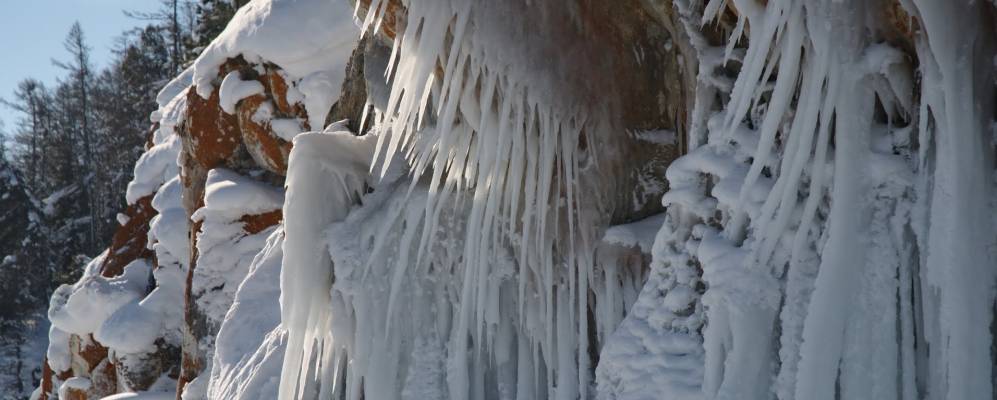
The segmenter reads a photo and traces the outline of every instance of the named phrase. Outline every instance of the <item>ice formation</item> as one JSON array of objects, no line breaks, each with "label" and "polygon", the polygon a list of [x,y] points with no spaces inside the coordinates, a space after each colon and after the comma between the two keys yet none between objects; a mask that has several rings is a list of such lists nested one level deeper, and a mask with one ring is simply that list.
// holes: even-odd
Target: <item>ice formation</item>
[{"label": "ice formation", "polygon": [[[886,28],[868,14],[874,4],[859,1],[735,2],[740,18],[727,48],[711,47],[696,32],[697,21],[710,22],[722,9],[719,0],[707,5],[703,16],[694,2],[676,2],[691,31],[701,59],[697,101],[689,151],[669,168],[670,192],[663,198],[673,217],[665,223],[657,241],[681,244],[676,253],[654,255],[674,273],[693,260],[700,265],[706,289],[702,296],[704,366],[701,397],[723,399],[939,398],[992,398],[992,331],[995,262],[993,245],[993,148],[991,126],[992,90],[972,90],[968,81],[991,82],[993,40],[979,36],[979,2],[902,2],[905,11],[925,24],[916,43],[916,56],[921,64],[921,105],[916,105],[913,68],[904,50],[881,40]],[[609,398],[643,398],[642,387],[612,387]],[[723,85],[725,71],[717,67],[724,61],[741,64],[733,85]],[[603,384],[620,385],[638,374],[607,370]],[[953,30],[937,21],[966,20],[966,29]],[[733,49],[741,33],[747,34],[747,49]],[[630,319],[643,319],[637,303]],[[654,343],[637,336],[649,351]],[[960,198],[960,207],[942,199]],[[726,103],[715,103],[719,92]],[[665,371],[663,377],[683,375]]]},{"label": "ice formation", "polygon": [[[586,397],[591,383],[588,307],[595,245],[592,216],[578,209],[599,199],[578,199],[581,172],[594,167],[594,153],[577,150],[588,133],[607,129],[609,108],[598,95],[584,96],[597,87],[548,84],[541,66],[547,48],[504,48],[493,36],[510,30],[497,15],[508,15],[513,9],[491,2],[409,2],[407,28],[396,41],[387,75],[392,77],[390,96],[374,113],[378,132],[374,164],[375,192],[343,227],[349,234],[330,229],[328,245],[332,263],[310,264],[293,259],[305,256],[292,232],[294,199],[288,194],[283,287],[284,324],[291,336],[282,381],[282,398],[299,397],[310,389],[303,372],[317,369],[322,393],[344,392],[348,398],[398,398],[404,393],[422,393],[414,388],[447,385],[435,392],[453,398],[479,398],[501,396],[573,398]],[[306,241],[314,241],[333,218],[311,216],[306,224],[323,223],[309,230]],[[331,303],[313,303],[328,286],[309,287],[334,276]],[[407,177],[394,181],[388,171],[403,162]],[[312,302],[307,325],[297,309],[305,301]],[[381,18],[375,2],[365,20],[365,26]],[[375,200],[388,214],[374,216],[368,211]],[[314,341],[331,347],[318,353],[309,348]],[[297,175],[292,164],[288,186],[293,192]],[[348,231],[353,226],[372,226],[372,230]],[[443,69],[441,82],[436,74],[438,60]],[[304,346],[295,338],[305,329]],[[429,355],[435,349],[447,349],[446,354]],[[415,382],[421,375],[433,382]],[[343,387],[328,384],[345,380]],[[525,58],[515,51],[532,52]],[[324,246],[310,244],[307,251]]]},{"label": "ice formation", "polygon": [[[147,232],[156,263],[133,261],[119,277],[100,276],[96,257],[79,283],[58,289],[50,310],[52,343],[94,339],[119,353],[147,353],[160,338],[200,349],[207,364],[183,390],[183,399],[659,399],[985,399],[994,397],[994,311],[997,271],[994,127],[992,4],[980,1],[675,0],[663,6],[641,1],[642,18],[665,18],[674,35],[661,48],[674,49],[695,77],[680,77],[682,117],[673,127],[628,127],[611,65],[591,56],[611,52],[582,28],[602,27],[587,1],[380,0],[257,0],[248,4],[195,64],[164,90],[152,119],[160,125],[127,190],[130,205],[149,196],[156,213]],[[215,97],[223,114],[236,115],[248,99],[270,95],[273,85],[251,75],[272,71],[287,82],[286,103],[303,106],[308,117],[277,112],[277,101],[258,106],[250,119],[291,146],[284,175],[232,162],[205,167],[202,203],[189,198],[182,133],[186,102]],[[648,196],[615,197],[627,162],[624,139],[646,146],[683,146],[660,182],[638,181]],[[349,95],[352,79],[362,80],[363,114],[326,126],[332,106]],[[47,360],[56,371],[69,370],[76,359],[65,346],[52,345]],[[190,322],[176,309],[185,289],[202,320]],[[275,214],[281,223],[248,230],[248,220]],[[62,383],[66,390],[91,382],[75,377]],[[649,48],[627,48],[640,64]],[[366,57],[358,74],[350,54]],[[189,324],[208,326],[194,338]],[[239,71],[225,68],[239,58]]]},{"label": "ice formation", "polygon": [[[307,390],[306,383],[310,374],[332,379],[332,362],[337,340],[333,335],[330,290],[329,286],[333,279],[333,271],[323,233],[329,224],[342,220],[357,197],[362,192],[373,151],[371,136],[357,137],[347,131],[327,133],[307,133],[295,137],[295,144],[290,157],[287,182],[287,199],[284,205],[285,233],[283,265],[281,276],[281,321],[289,336],[281,377],[282,397]],[[329,397],[331,385],[322,385],[323,397]],[[322,362],[312,367],[312,357]]]}]

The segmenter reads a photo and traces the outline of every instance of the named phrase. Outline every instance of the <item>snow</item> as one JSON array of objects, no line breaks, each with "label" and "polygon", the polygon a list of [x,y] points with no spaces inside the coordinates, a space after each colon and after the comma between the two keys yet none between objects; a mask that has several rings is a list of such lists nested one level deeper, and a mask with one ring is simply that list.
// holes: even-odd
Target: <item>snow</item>
[{"label": "snow", "polygon": [[72,390],[85,391],[91,387],[91,383],[90,379],[82,377],[72,377],[63,382],[63,384],[59,387],[58,392],[60,398],[69,398],[68,392]]},{"label": "snow", "polygon": [[[989,318],[961,319],[974,306],[974,315],[991,315],[985,308],[994,302],[993,269],[978,270],[971,266],[994,266],[994,255],[979,238],[992,236],[994,221],[977,216],[993,214],[992,155],[981,152],[990,136],[967,133],[982,131],[991,117],[988,97],[972,97],[965,71],[967,64],[988,65],[990,58],[959,44],[975,42],[937,24],[926,24],[927,41],[918,41],[917,53],[924,76],[920,114],[915,116],[913,69],[906,54],[850,24],[877,23],[863,18],[864,2],[736,2],[740,20],[725,49],[712,48],[694,34],[692,41],[702,60],[689,150],[667,169],[670,189],[662,201],[670,210],[658,239],[674,243],[666,254],[656,252],[651,277],[641,296],[661,295],[656,312],[673,311],[692,300],[701,304],[707,323],[703,330],[703,394],[708,398],[777,399],[898,398],[990,396]],[[640,335],[628,336],[630,316],[604,351],[599,386],[609,396],[632,399],[654,394],[628,382],[671,379],[675,372],[648,368],[630,373],[619,367],[628,354],[640,354]],[[656,289],[654,266],[665,261],[673,269],[691,261],[700,265],[706,289],[698,300],[694,287]],[[910,14],[968,21],[961,35],[975,35],[973,5],[909,2],[903,4]],[[701,16],[684,0],[675,5],[693,32],[719,12],[722,1],[712,1]],[[742,61],[734,86],[721,86],[726,71],[715,69],[718,51]],[[959,207],[935,199],[937,190],[962,199]],[[743,57],[733,45],[742,32],[749,36]],[[886,111],[888,122],[873,112],[877,99]],[[957,279],[969,276],[991,283],[975,285]],[[951,106],[961,109],[959,117],[949,119]],[[958,350],[937,349],[957,342]],[[641,315],[639,299],[631,316]],[[978,192],[968,193],[968,179]]]},{"label": "snow", "polygon": [[[202,224],[197,239],[198,261],[191,287],[191,294],[214,332],[221,323],[230,307],[239,284],[245,278],[251,261],[263,246],[274,227],[252,234],[244,230],[243,217],[262,214],[280,209],[283,203],[283,194],[281,189],[241,175],[225,168],[215,168],[208,172],[205,187],[204,206],[192,213],[191,220]],[[206,376],[203,384],[207,384]]]},{"label": "snow", "polygon": [[49,364],[54,371],[64,371],[69,369],[71,364],[71,355],[69,351],[69,341],[70,337],[68,333],[60,329],[53,324],[50,327],[48,338],[49,346],[46,355]]},{"label": "snow", "polygon": [[75,285],[61,285],[53,295],[48,314],[53,326],[63,331],[83,336],[97,331],[112,314],[124,305],[145,295],[151,267],[143,260],[136,260],[126,266],[122,275],[112,278],[102,277],[94,266],[103,262],[103,255],[90,261],[85,274]]},{"label": "snow", "polygon": [[127,185],[126,200],[129,204],[133,204],[143,197],[154,194],[159,187],[168,180],[179,173],[179,168],[177,164],[177,158],[180,152],[181,144],[180,137],[173,135],[166,142],[157,144],[152,147],[141,156],[136,164],[134,172],[134,179]]},{"label": "snow", "polygon": [[[302,98],[301,102],[305,107],[308,117],[309,125],[315,129],[319,129],[325,125],[326,116],[331,108],[337,101],[345,75],[345,67],[351,54],[352,44],[336,48],[332,54],[337,56],[336,65],[324,70],[317,71],[301,78],[296,87],[297,91],[301,93]],[[351,22],[341,20],[338,24],[343,24],[336,37],[341,39],[355,32],[342,26],[347,24],[349,28],[355,28]],[[340,8],[337,12],[343,12]],[[336,0],[341,2],[346,0]]]},{"label": "snow", "polygon": [[[218,76],[219,68],[226,60],[240,55],[251,63],[272,62],[286,72],[302,97],[312,127],[321,127],[330,108],[338,98],[340,86],[345,77],[345,68],[356,42],[359,31],[353,20],[353,8],[347,0],[255,0],[240,8],[221,34],[204,50],[194,63],[193,82],[199,95],[207,99],[214,88],[212,83]],[[227,98],[231,105],[245,94],[255,90],[244,84],[238,86],[242,91]]]},{"label": "snow", "polygon": [[[126,199],[130,205],[147,196],[153,195],[152,205],[159,213],[151,220],[148,245],[156,251],[156,266],[144,258],[126,264],[123,275],[107,278],[100,274],[107,252],[87,262],[79,282],[59,287],[54,294],[49,309],[50,320],[48,356],[49,363],[57,374],[77,367],[70,349],[71,333],[87,341],[91,335],[98,343],[109,348],[109,354],[120,368],[134,372],[146,366],[148,356],[159,349],[158,345],[179,346],[183,319],[183,296],[186,279],[186,265],[190,254],[187,235],[189,221],[183,208],[177,160],[181,145],[176,129],[186,109],[186,91],[194,70],[190,69],[163,88],[157,99],[160,108],[149,117],[159,125],[152,138],[152,145],[136,164],[134,180],[129,183]],[[149,390],[172,389],[177,383],[167,377],[161,378]],[[161,394],[144,394],[136,398],[164,398]],[[128,223],[119,213],[119,224]],[[76,189],[68,188],[63,195]]]},{"label": "snow", "polygon": [[665,219],[665,214],[662,213],[628,224],[609,227],[606,231],[602,240],[603,242],[608,243],[631,247],[637,246],[643,251],[649,253],[651,252],[655,238]]},{"label": "snow", "polygon": [[167,107],[175,99],[179,97],[191,86],[194,72],[193,67],[188,67],[179,75],[166,84],[157,94],[156,101],[161,110],[154,111],[154,115],[160,118],[153,118],[153,122],[158,122],[165,116],[162,109]]},{"label": "snow", "polygon": [[153,198],[152,203],[153,208],[157,211],[157,215],[152,218],[148,235],[148,246],[155,251],[157,259],[160,265],[176,264],[186,266],[189,262],[188,218],[186,210],[183,208],[181,200],[182,189],[179,176],[175,176],[160,187]]},{"label": "snow", "polygon": [[196,400],[206,398],[207,383],[208,382],[203,374],[193,379],[184,386],[180,396],[180,400]]},{"label": "snow", "polygon": [[303,132],[302,121],[298,119],[284,118],[277,118],[270,120],[272,130],[277,137],[290,142],[294,137]]},{"label": "snow", "polygon": [[209,216],[221,218],[237,219],[245,215],[254,215],[280,209],[284,203],[283,193],[266,184],[224,168],[215,168],[208,172],[205,185],[204,207],[196,211],[190,218],[195,222],[201,221]]},{"label": "snow", "polygon": [[173,392],[127,392],[104,397],[100,400],[170,400],[175,399],[176,394]]},{"label": "snow", "polygon": [[[920,167],[926,175],[920,183],[922,204],[928,216],[918,231],[920,245],[926,247],[922,268],[923,296],[933,304],[926,305],[925,319],[938,325],[926,333],[927,341],[935,345],[929,350],[931,393],[949,398],[990,397],[994,396],[992,350],[995,289],[997,250],[993,243],[995,228],[993,219],[985,216],[994,214],[993,143],[989,125],[994,119],[993,94],[977,88],[981,82],[993,82],[992,56],[995,46],[992,36],[984,33],[990,22],[983,18],[983,2],[957,3],[935,3],[918,0],[913,3],[925,26],[927,41],[919,43],[918,54],[925,64],[922,101],[920,139],[934,140],[935,147],[922,150]],[[953,29],[946,21],[960,21],[959,29]],[[929,113],[935,122],[934,130],[928,125]],[[970,70],[979,71],[979,75],[965,73]]]},{"label": "snow", "polygon": [[159,128],[154,132],[152,140],[153,146],[140,156],[134,170],[134,175],[126,190],[126,200],[128,204],[133,204],[145,196],[155,194],[164,183],[179,175],[179,166],[177,161],[182,145],[181,141],[175,130],[176,126],[183,118],[186,108],[186,97],[183,93],[190,84],[192,70],[188,69],[162,89],[157,97],[160,108],[154,112],[151,118],[154,123],[159,123]]},{"label": "snow", "polygon": [[230,114],[235,114],[235,107],[238,102],[244,98],[263,93],[264,89],[263,84],[255,80],[242,80],[240,71],[232,71],[225,76],[219,89],[220,103],[221,108],[226,112]]},{"label": "snow", "polygon": [[[165,282],[177,282],[180,289],[189,289],[190,297],[205,320],[206,332],[197,344],[199,353],[209,362],[198,377],[185,386],[183,399],[203,399],[209,389],[210,373],[216,345],[227,348],[225,342],[234,336],[229,335],[222,342],[215,339],[237,296],[237,291],[254,266],[253,261],[276,228],[272,226],[255,233],[248,232],[245,225],[247,218],[280,210],[284,198],[282,189],[256,180],[224,168],[216,168],[208,171],[205,186],[204,206],[192,213],[190,222],[201,223],[196,242],[197,265],[192,274],[189,286],[185,286],[181,268],[174,268],[175,278],[171,276]],[[154,203],[166,207],[180,207],[177,203],[179,191],[172,188],[173,182],[162,188]],[[158,235],[162,230],[169,232],[175,227],[186,227],[188,222],[183,211],[179,209],[176,221],[157,220],[154,228]],[[169,301],[183,303],[184,299],[169,300],[165,297],[171,292],[164,292],[162,300],[155,301],[155,304],[165,304]],[[172,253],[173,243],[162,243],[165,251]],[[145,301],[154,301],[151,294]],[[229,357],[221,360],[234,363]]]},{"label": "snow", "polygon": [[[156,348],[154,344],[156,340],[164,338],[170,343],[178,343],[180,327],[183,321],[183,311],[175,305],[183,303],[183,294],[185,283],[185,272],[177,265],[172,265],[167,257],[152,273],[156,286],[144,297],[135,299],[117,308],[101,325],[94,333],[94,338],[104,345],[115,350],[119,355],[136,354],[142,355],[153,352]],[[145,261],[137,260],[132,263],[139,263]]]},{"label": "snow", "polygon": [[666,214],[657,215],[624,227],[640,226],[644,232],[653,224],[660,227],[650,250],[653,259],[650,274],[639,295],[626,317],[607,340],[600,356],[600,362],[596,369],[597,398],[611,400],[623,399],[646,400],[659,398],[664,394],[677,399],[705,399],[701,389],[704,370],[703,339],[698,333],[704,321],[703,309],[698,300],[697,287],[701,282],[695,270],[688,265],[689,258],[679,232],[673,231],[669,228],[678,212],[677,207]]},{"label": "snow", "polygon": [[[587,398],[590,387],[588,320],[585,314],[597,240],[593,215],[579,211],[581,201],[579,176],[597,155],[576,149],[583,133],[608,131],[603,81],[567,82],[557,72],[600,66],[570,57],[555,57],[546,43],[584,47],[590,43],[559,31],[547,32],[544,18],[573,18],[570,10],[544,3],[537,21],[517,19],[512,3],[476,1],[437,1],[409,3],[405,31],[400,33],[384,76],[392,78],[387,104],[373,114],[381,129],[374,172],[383,182],[400,154],[412,180],[400,183],[391,206],[397,216],[382,220],[385,228],[371,237],[373,245],[360,243],[360,254],[375,253],[367,263],[387,269],[355,283],[387,293],[388,306],[372,304],[370,299],[350,296],[343,300],[365,318],[356,325],[356,353],[369,354],[368,363],[350,368],[350,374],[366,375],[365,395],[372,398],[396,398],[403,382],[394,377],[409,367],[397,365],[415,350],[394,333],[386,334],[390,349],[382,351],[362,333],[413,329],[417,338],[445,343],[447,392],[452,398],[479,397],[494,390],[509,390],[526,399],[541,392],[560,399]],[[420,285],[416,293],[448,297],[453,308],[416,302],[408,287],[420,271],[442,268],[454,275],[436,278],[441,283]],[[422,327],[402,313],[438,314],[439,327]],[[542,371],[535,381],[518,384],[517,369]],[[372,5],[364,26],[377,28],[378,7]],[[347,374],[347,394],[359,389],[359,381]],[[532,40],[531,34],[552,35],[549,42]],[[337,246],[336,253],[353,254],[359,250]],[[558,54],[585,54],[584,48]],[[377,319],[392,321],[383,329]],[[444,228],[450,235],[436,236]],[[346,282],[342,290],[352,292]]]},{"label": "snow", "polygon": [[269,236],[266,244],[254,259],[245,278],[236,292],[233,303],[226,315],[218,332],[207,391],[207,398],[253,400],[263,400],[276,399],[281,365],[285,351],[286,333],[280,326],[280,273],[283,254],[284,232],[279,228]]},{"label": "snow", "polygon": [[95,333],[94,338],[101,343],[122,353],[139,353],[152,350],[154,341],[161,335],[163,321],[157,313],[148,311],[141,306],[137,299],[120,307],[112,314],[108,318]]}]

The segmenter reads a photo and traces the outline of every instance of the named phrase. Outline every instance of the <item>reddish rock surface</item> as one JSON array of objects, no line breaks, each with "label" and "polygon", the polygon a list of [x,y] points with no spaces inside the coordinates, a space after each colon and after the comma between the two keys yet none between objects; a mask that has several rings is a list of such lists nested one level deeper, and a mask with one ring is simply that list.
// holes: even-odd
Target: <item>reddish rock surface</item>
[{"label": "reddish rock surface", "polygon": [[[270,107],[273,118],[308,118],[302,105],[290,103],[287,99],[288,85],[279,70],[270,65],[264,66],[265,73],[261,74],[241,59],[231,59],[220,68],[220,76],[238,70],[244,79],[255,79],[264,85],[264,93],[244,98],[237,103],[235,115],[224,113],[219,104],[218,84],[207,101],[196,94],[193,89],[189,89],[186,118],[179,128],[179,134],[183,142],[183,152],[180,157],[184,204],[188,217],[203,205],[204,189],[207,172],[216,167],[226,167],[238,172],[261,168],[274,174],[279,178],[286,173],[291,143],[276,136],[272,131],[269,120],[261,121],[254,118],[261,107]],[[201,222],[191,224],[189,238],[191,254],[184,294],[185,325],[182,332],[184,336],[178,381],[178,396],[187,384],[201,373],[205,365],[205,356],[197,344],[206,335],[212,334],[205,325],[192,292],[193,281],[198,259],[197,246],[197,234],[201,229]],[[244,216],[241,220],[247,234],[255,234],[281,222],[281,209],[261,214]]]},{"label": "reddish rock surface", "polygon": [[180,130],[183,138],[184,151],[194,162],[207,169],[213,168],[233,156],[241,143],[241,137],[236,116],[225,113],[221,108],[219,102],[219,92],[215,90],[208,99],[202,99],[192,87],[187,93],[187,113]]},{"label": "reddish rock surface", "polygon": [[261,107],[272,107],[272,103],[265,95],[254,95],[240,101],[237,106],[237,113],[243,141],[249,153],[258,164],[270,171],[282,175],[286,174],[288,157],[291,149],[291,143],[279,138],[273,134],[269,121],[262,123],[255,121],[254,117]]},{"label": "reddish rock surface", "polygon": [[243,229],[248,234],[256,234],[261,232],[280,223],[282,219],[282,210],[275,210],[266,213],[253,215],[248,215],[241,218],[240,221],[244,224]]},{"label": "reddish rock surface", "polygon": [[120,275],[123,271],[125,266],[136,259],[152,259],[154,254],[151,250],[146,248],[150,221],[157,213],[150,203],[154,195],[149,195],[140,199],[128,207],[123,214],[128,218],[127,222],[116,230],[108,250],[108,254],[101,267],[101,274],[105,277],[112,277]]},{"label": "reddish rock surface", "polygon": [[[407,12],[405,8],[399,0],[390,0],[386,2],[381,2],[382,6],[387,8],[384,11],[378,10],[381,15],[382,19],[380,27],[380,31],[390,39],[394,39],[399,31],[403,30],[405,25],[405,17]],[[366,15],[371,4],[371,0],[359,0],[360,10],[358,14],[362,17]]]},{"label": "reddish rock surface", "polygon": [[[273,134],[269,121],[254,121],[253,117],[262,105],[272,107],[274,118],[297,118],[307,121],[303,105],[287,101],[289,86],[278,68],[266,64],[264,74],[259,74],[241,58],[229,60],[220,69],[221,75],[234,70],[246,71],[245,76],[263,83],[266,93],[240,100],[235,115],[226,113],[220,107],[218,89],[214,90],[208,99],[201,98],[192,87],[186,92],[187,104],[185,116],[177,128],[182,144],[180,159],[184,206],[189,216],[203,205],[204,188],[207,172],[216,167],[226,167],[239,172],[262,168],[273,173],[278,178],[286,173],[287,159],[292,144]],[[118,361],[108,357],[109,350],[89,335],[85,339],[71,334],[69,345],[73,366],[67,371],[53,371],[46,360],[42,376],[40,400],[52,399],[58,390],[57,384],[73,377],[91,378],[91,388],[84,392],[71,392],[70,396],[77,399],[100,398],[117,392],[122,386]],[[131,204],[123,213],[129,219],[115,233],[100,271],[102,276],[113,277],[122,274],[125,266],[137,259],[148,259],[154,263],[154,252],[146,248],[150,221],[158,214],[151,204],[154,195],[148,195]],[[196,344],[204,332],[191,292],[192,282],[198,259],[195,240],[202,224],[193,222],[190,227],[191,262],[188,269],[183,305],[185,316],[183,349],[178,360],[158,360],[160,370],[172,370],[178,374],[178,398],[186,384],[202,372],[205,361]],[[240,219],[247,234],[255,234],[280,223],[282,214],[280,209],[254,215],[247,215]],[[151,133],[159,126],[153,125]]]},{"label": "reddish rock surface", "polygon": [[38,400],[48,400],[53,394],[53,381],[54,375],[50,365],[47,356],[44,358],[43,365],[42,376],[40,384],[40,395]]}]

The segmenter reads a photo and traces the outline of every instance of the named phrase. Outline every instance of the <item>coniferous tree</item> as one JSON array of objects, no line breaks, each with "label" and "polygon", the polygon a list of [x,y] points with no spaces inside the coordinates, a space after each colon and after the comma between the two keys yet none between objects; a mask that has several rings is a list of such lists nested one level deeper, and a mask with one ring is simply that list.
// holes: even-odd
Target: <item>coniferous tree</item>
[{"label": "coniferous tree", "polygon": [[[135,164],[150,136],[149,114],[157,108],[155,99],[159,90],[183,68],[189,65],[209,42],[221,32],[238,7],[248,1],[164,0],[160,12],[144,15],[148,26],[123,33],[109,64],[100,70],[95,70],[81,25],[73,24],[64,44],[69,54],[56,63],[66,74],[51,86],[30,78],[22,80],[8,100],[0,99],[0,105],[16,110],[20,118],[0,132],[0,298],[10,299],[0,311],[0,359],[14,361],[0,364],[0,376],[21,376],[18,380],[0,382],[0,399],[21,399],[38,383],[26,377],[20,352],[31,322],[43,318],[53,288],[78,280],[87,257],[100,253],[118,226],[115,216],[125,207],[124,194]],[[38,354],[23,354],[30,359]]]},{"label": "coniferous tree", "polygon": [[70,138],[69,148],[78,148],[82,157],[75,157],[79,168],[76,175],[77,191],[84,202],[82,218],[86,219],[87,230],[84,248],[90,250],[97,249],[98,232],[101,228],[96,213],[96,203],[94,194],[90,186],[94,178],[93,143],[91,116],[93,112],[91,93],[93,78],[90,56],[90,48],[80,25],[77,21],[71,28],[64,42],[64,48],[70,53],[70,62],[53,61],[55,65],[67,71],[70,77],[63,83],[67,88],[70,109],[66,114],[69,131],[75,133],[75,137]]},{"label": "coniferous tree", "polygon": [[[116,61],[102,72],[95,85],[95,104],[97,119],[100,124],[96,146],[100,154],[115,154],[120,156],[97,159],[100,198],[98,214],[113,227],[114,215],[126,206],[122,195],[132,177],[132,170],[135,162],[141,154],[148,139],[150,113],[157,108],[155,98],[158,91],[172,76],[169,61],[170,55],[167,40],[160,29],[148,27],[127,36],[115,51]],[[111,235],[111,231],[104,231],[103,235]]]},{"label": "coniferous tree", "polygon": [[48,104],[46,97],[46,90],[42,82],[29,78],[19,83],[14,93],[14,101],[2,101],[3,105],[21,113],[22,117],[18,125],[18,130],[14,137],[13,161],[20,171],[24,171],[28,187],[35,189],[40,188],[40,164],[44,164],[43,135],[47,136],[47,123],[49,119]]},{"label": "coniferous tree", "polygon": [[195,59],[203,48],[207,46],[211,41],[221,33],[239,8],[247,3],[249,0],[199,0],[194,7],[195,18],[196,23],[192,29],[189,40],[188,48],[190,52],[187,57],[191,60]]},{"label": "coniferous tree", "polygon": [[189,59],[191,27],[196,26],[194,8],[192,0],[160,0],[160,8],[152,12],[125,11],[126,15],[139,20],[151,22],[150,27],[154,27],[160,30],[167,42],[169,51],[169,67],[172,75],[178,74],[186,65]]}]

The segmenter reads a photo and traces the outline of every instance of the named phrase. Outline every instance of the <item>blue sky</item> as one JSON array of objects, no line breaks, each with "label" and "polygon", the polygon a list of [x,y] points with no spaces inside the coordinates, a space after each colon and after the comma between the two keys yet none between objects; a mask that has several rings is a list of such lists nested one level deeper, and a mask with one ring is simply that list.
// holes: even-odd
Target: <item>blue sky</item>
[{"label": "blue sky", "polygon": [[[144,23],[124,16],[122,10],[151,11],[158,8],[159,0],[18,0],[5,2],[0,18],[0,97],[10,99],[18,82],[27,77],[33,77],[51,85],[62,72],[51,64],[51,59],[68,59],[62,43],[73,22],[79,20],[93,52],[92,60],[99,69],[108,63],[115,38],[125,30]],[[12,130],[17,116],[5,107],[0,106],[0,119],[4,122],[6,131]]]}]

